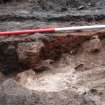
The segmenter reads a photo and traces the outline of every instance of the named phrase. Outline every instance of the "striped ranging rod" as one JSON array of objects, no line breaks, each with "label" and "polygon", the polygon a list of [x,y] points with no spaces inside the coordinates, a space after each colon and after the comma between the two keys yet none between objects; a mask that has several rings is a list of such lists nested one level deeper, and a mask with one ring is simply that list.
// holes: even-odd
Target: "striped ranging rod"
[{"label": "striped ranging rod", "polygon": [[39,33],[49,33],[62,32],[74,31],[79,30],[86,30],[99,29],[105,29],[105,25],[92,25],[88,26],[74,26],[70,27],[56,28],[47,28],[33,29],[22,30],[16,31],[2,31],[0,32],[0,36],[14,36],[12,35],[17,36],[18,36],[22,34],[26,34]]}]

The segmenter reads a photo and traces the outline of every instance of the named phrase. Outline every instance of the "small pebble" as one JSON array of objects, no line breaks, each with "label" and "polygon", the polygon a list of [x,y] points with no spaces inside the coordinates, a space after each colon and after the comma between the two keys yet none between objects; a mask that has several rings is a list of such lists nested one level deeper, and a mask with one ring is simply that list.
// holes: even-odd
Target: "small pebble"
[{"label": "small pebble", "polygon": [[78,10],[80,10],[84,9],[84,6],[82,5],[78,7]]}]

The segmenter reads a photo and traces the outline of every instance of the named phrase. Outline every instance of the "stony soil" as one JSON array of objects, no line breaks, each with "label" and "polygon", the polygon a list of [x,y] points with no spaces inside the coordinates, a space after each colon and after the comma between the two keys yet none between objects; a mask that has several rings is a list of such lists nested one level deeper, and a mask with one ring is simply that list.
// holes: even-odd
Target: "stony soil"
[{"label": "stony soil", "polygon": [[[105,30],[95,30],[93,31],[80,32],[82,31],[75,32],[51,34],[47,33],[41,34],[24,35],[20,37],[5,37],[1,36],[0,39],[0,105],[61,105],[105,105],[105,59]],[[12,1],[14,0],[0,0],[0,30],[4,31],[7,30],[15,30],[28,28],[49,27],[56,27],[84,25],[87,25],[99,23],[105,24],[105,0],[21,0],[23,1],[18,0]],[[19,40],[24,41],[28,41],[20,43]]]}]

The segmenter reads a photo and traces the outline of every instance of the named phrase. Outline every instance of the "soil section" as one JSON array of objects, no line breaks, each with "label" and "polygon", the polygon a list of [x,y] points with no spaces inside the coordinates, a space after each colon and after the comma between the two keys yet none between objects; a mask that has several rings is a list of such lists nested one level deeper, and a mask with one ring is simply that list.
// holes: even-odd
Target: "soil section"
[{"label": "soil section", "polygon": [[[24,105],[105,105],[105,61],[104,63],[105,57],[105,34],[104,30],[100,31],[93,30],[95,31],[69,33],[45,34],[38,34],[40,33],[29,35],[24,35],[20,37],[0,37],[0,98],[0,103],[4,105],[12,104],[17,105],[21,104]],[[98,23],[104,24],[105,12],[105,1],[103,0],[57,0],[40,0],[16,1],[14,2],[10,1],[6,1],[0,0],[0,30],[4,31],[7,30],[15,30],[28,28],[49,27],[77,26],[78,25],[88,25]],[[18,43],[17,40],[21,40],[31,41],[29,42]]]}]

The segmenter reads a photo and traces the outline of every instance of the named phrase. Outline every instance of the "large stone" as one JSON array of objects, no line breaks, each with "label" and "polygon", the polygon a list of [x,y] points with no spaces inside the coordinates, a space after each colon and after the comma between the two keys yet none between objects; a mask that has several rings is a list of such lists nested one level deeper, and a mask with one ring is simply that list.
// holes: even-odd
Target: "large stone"
[{"label": "large stone", "polygon": [[88,52],[95,53],[100,51],[102,47],[102,43],[98,36],[93,36],[92,39],[91,39],[83,44],[83,49]]},{"label": "large stone", "polygon": [[16,46],[15,45],[1,44],[0,47],[0,57],[1,71],[5,74],[9,74],[15,71],[18,71],[20,69],[19,64],[19,62],[16,50]]},{"label": "large stone", "polygon": [[17,73],[16,80],[17,81],[21,84],[24,85],[30,83],[28,82],[32,82],[29,80],[33,80],[35,77],[35,72],[33,70],[30,70],[22,72],[18,74]]},{"label": "large stone", "polygon": [[38,65],[40,61],[40,56],[39,55],[41,54],[39,54],[41,47],[42,49],[43,43],[39,41],[38,42],[24,43],[22,43],[18,44],[17,52],[19,57],[19,59],[24,69],[33,68],[33,69],[36,68],[37,64]]}]

